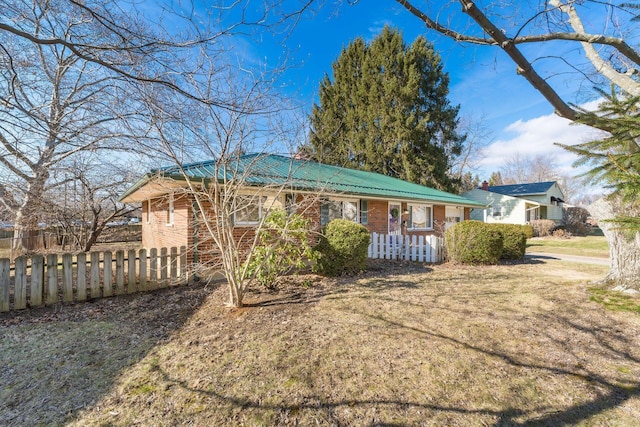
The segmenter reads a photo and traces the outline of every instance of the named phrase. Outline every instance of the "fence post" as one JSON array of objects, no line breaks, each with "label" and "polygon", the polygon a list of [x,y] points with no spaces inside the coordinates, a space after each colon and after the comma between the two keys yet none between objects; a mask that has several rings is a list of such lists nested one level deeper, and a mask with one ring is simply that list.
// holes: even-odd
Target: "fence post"
[{"label": "fence post", "polygon": [[90,284],[91,291],[89,296],[92,298],[99,298],[100,296],[100,252],[90,252],[91,263]]},{"label": "fence post", "polygon": [[105,251],[103,254],[103,297],[109,297],[113,295],[113,287],[112,276],[113,272],[112,253],[109,251]]},{"label": "fence post", "polygon": [[132,249],[128,251],[127,264],[128,262],[128,278],[127,289],[128,293],[134,293],[136,290],[136,251]]},{"label": "fence post", "polygon": [[14,309],[18,310],[26,308],[26,304],[27,272],[27,260],[25,256],[21,256],[15,259],[14,288]]},{"label": "fence post", "polygon": [[404,250],[404,259],[405,261],[409,261],[411,258],[410,259],[411,240],[411,236],[409,235],[405,235]]},{"label": "fence post", "polygon": [[180,249],[180,256],[179,254],[180,260],[180,274],[181,280],[184,284],[188,283],[187,268],[187,250],[186,246],[181,246]]},{"label": "fence post", "polygon": [[116,295],[120,295],[124,293],[124,251],[119,249],[116,253]]},{"label": "fence post", "polygon": [[87,288],[86,265],[86,253],[78,253],[76,257],[77,267],[77,283],[76,296],[78,301],[85,301],[87,298]]},{"label": "fence post", "polygon": [[158,276],[157,274],[158,266],[157,249],[153,247],[150,251],[150,264],[149,290],[154,290],[158,288]]},{"label": "fence post", "polygon": [[62,273],[63,277],[62,287],[63,295],[63,302],[73,302],[73,280],[72,282],[73,273],[72,254],[66,253],[62,255],[63,271]]},{"label": "fence post", "polygon": [[44,260],[43,256],[39,255],[33,255],[31,262],[31,278],[30,301],[30,307],[41,306],[43,302],[44,270]]},{"label": "fence post", "polygon": [[0,260],[0,312],[6,312],[10,310],[9,292],[10,278],[10,259],[5,258]]},{"label": "fence post", "polygon": [[45,303],[48,305],[55,304],[58,300],[58,269],[57,254],[48,254],[47,257],[47,268],[46,299]]},{"label": "fence post", "polygon": [[163,247],[160,251],[160,279],[159,288],[163,288],[167,287],[168,278],[167,267],[167,248]]},{"label": "fence post", "polygon": [[417,261],[418,246],[417,243],[417,237],[416,235],[412,235],[411,238],[411,260],[413,261]]},{"label": "fence post", "polygon": [[140,249],[139,252],[139,290],[143,291],[147,290],[147,254],[146,249]]},{"label": "fence post", "polygon": [[177,252],[177,247],[171,247],[170,250],[169,267],[170,265],[169,286],[178,286],[177,277],[177,265],[178,261]]},{"label": "fence post", "polygon": [[424,236],[418,236],[418,261],[423,262],[424,262]]}]

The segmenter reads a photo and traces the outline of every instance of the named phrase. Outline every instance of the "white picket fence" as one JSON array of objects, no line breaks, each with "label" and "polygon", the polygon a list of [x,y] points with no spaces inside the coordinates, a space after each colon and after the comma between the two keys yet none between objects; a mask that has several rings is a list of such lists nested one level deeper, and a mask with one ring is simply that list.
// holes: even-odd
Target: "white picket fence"
[{"label": "white picket fence", "polygon": [[443,253],[444,239],[438,236],[394,235],[372,233],[368,250],[368,257],[375,259],[402,260],[408,260],[421,262],[434,263],[443,261]]}]

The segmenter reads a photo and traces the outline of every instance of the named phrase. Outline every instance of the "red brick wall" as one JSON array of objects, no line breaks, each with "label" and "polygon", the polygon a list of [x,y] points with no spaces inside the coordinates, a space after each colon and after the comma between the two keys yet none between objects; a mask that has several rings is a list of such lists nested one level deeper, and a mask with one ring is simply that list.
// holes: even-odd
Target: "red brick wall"
[{"label": "red brick wall", "polygon": [[142,245],[146,248],[178,247],[188,245],[188,241],[191,204],[189,199],[184,195],[176,195],[174,199],[174,221],[172,225],[168,224],[169,196],[151,200],[151,211],[149,216],[147,207],[148,201],[143,202],[142,229]]},{"label": "red brick wall", "polygon": [[[169,198],[167,197],[151,200],[151,216],[147,214],[147,201],[143,202],[143,247],[150,248],[159,248],[185,245],[188,249],[188,262],[194,262],[194,226],[192,206],[192,199],[184,195],[176,195],[174,199],[174,225],[167,225]],[[388,202],[381,200],[368,200],[368,224],[365,225],[369,231],[383,234],[388,232]],[[218,249],[203,223],[199,223],[198,228],[198,262],[210,264],[212,267],[219,266]],[[299,195],[296,201],[299,205],[298,212],[309,219],[314,225],[312,229],[312,238],[314,244],[320,230],[320,202],[317,197],[304,197]],[[403,234],[416,235],[422,235],[441,234],[444,229],[445,215],[445,205],[433,205],[432,209],[434,230],[408,231],[405,225],[409,214],[402,214],[403,228]],[[233,233],[241,251],[249,248],[253,242],[254,232],[254,227],[235,227]],[[464,212],[465,219],[469,219],[470,209],[465,207]],[[402,212],[407,211],[407,203],[401,203]],[[199,213],[200,222],[203,218]]]},{"label": "red brick wall", "polygon": [[386,234],[388,231],[388,202],[379,200],[368,200],[368,224],[366,226],[370,232],[375,232],[381,234]]}]

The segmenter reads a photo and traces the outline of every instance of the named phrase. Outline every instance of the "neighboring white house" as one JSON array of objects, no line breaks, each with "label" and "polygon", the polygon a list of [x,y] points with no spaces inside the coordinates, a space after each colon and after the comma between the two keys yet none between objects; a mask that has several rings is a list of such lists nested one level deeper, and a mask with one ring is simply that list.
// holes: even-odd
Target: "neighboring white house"
[{"label": "neighboring white house", "polygon": [[486,209],[473,209],[470,214],[471,219],[485,222],[519,224],[525,224],[533,220],[542,219],[549,219],[561,223],[563,219],[562,205],[564,201],[564,196],[556,181],[496,186],[488,186],[485,180],[483,187],[465,192],[461,196],[486,205]]}]

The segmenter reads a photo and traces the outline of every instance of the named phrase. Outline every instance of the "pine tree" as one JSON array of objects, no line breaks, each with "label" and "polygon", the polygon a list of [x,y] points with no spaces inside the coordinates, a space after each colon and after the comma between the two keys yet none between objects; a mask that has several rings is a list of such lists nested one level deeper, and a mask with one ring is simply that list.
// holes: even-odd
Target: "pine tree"
[{"label": "pine tree", "polygon": [[[582,110],[578,122],[609,131],[608,135],[600,139],[572,146],[557,144],[579,156],[574,166],[592,165],[591,169],[583,175],[593,182],[603,184],[612,190],[611,197],[620,199],[622,203],[628,206],[627,213],[640,209],[640,97],[619,97],[614,91],[610,94],[599,91],[605,100],[600,104],[598,111],[592,112]],[[636,216],[625,215],[615,218],[613,222],[617,223],[622,228],[634,231],[640,231],[640,218]]]},{"label": "pine tree", "polygon": [[411,46],[405,46],[401,33],[386,26],[381,34],[368,45],[362,38],[358,38],[345,48],[333,65],[333,79],[325,75],[319,91],[320,103],[314,106],[311,115],[310,145],[302,148],[317,160],[325,163],[371,171],[444,190],[455,191],[459,184],[447,175],[450,157],[459,155],[465,137],[457,132],[459,106],[452,106],[447,98],[449,80],[438,55],[424,37],[417,38]]}]

